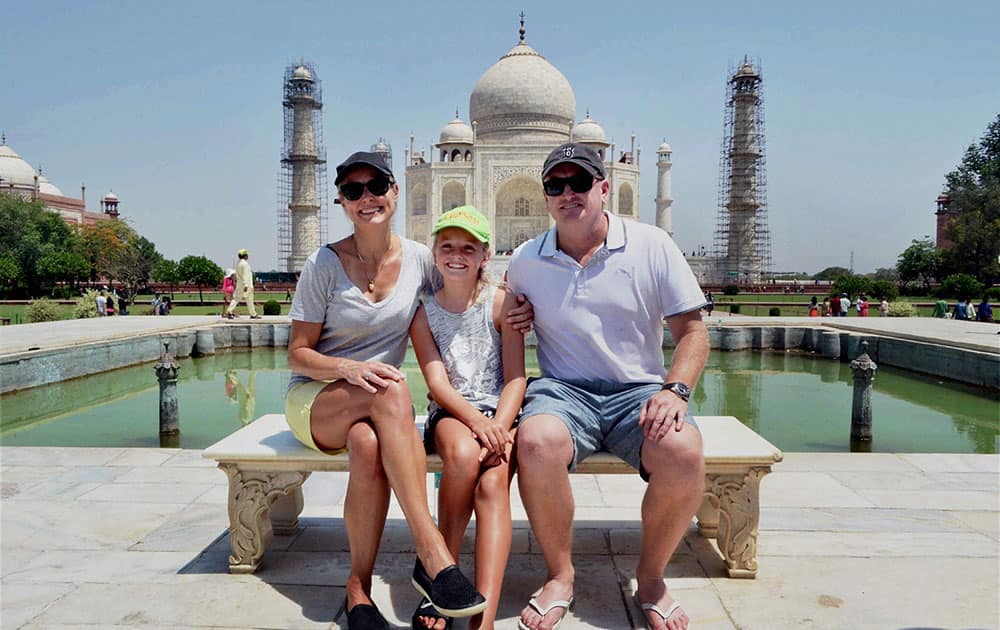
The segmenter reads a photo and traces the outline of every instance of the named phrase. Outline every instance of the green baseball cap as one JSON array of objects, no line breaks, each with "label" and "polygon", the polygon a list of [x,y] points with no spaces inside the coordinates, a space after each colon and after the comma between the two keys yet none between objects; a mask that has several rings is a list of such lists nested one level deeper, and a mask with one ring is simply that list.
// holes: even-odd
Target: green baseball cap
[{"label": "green baseball cap", "polygon": [[465,205],[450,210],[441,215],[432,230],[433,235],[446,228],[453,227],[465,230],[482,243],[489,244],[491,235],[488,219],[477,209],[471,205]]}]

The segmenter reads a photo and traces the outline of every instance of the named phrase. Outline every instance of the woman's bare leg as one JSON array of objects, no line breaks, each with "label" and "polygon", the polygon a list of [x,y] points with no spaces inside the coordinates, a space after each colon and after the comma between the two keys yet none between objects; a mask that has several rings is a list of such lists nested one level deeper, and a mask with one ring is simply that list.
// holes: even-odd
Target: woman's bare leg
[{"label": "woman's bare leg", "polygon": [[347,443],[349,450],[350,472],[344,506],[344,521],[349,543],[351,570],[346,586],[348,611],[358,604],[371,604],[372,575],[389,505],[389,485],[381,461],[378,440],[373,426],[367,422],[358,422],[352,425],[348,433]]},{"label": "woman's bare leg", "polygon": [[365,418],[371,421],[377,435],[382,464],[390,486],[394,491],[414,538],[417,554],[429,575],[433,576],[454,562],[429,512],[426,488],[426,455],[414,423],[411,398],[406,382],[389,381],[388,386],[372,394],[341,380],[327,386],[317,397],[312,407],[311,426],[314,440],[322,448],[330,449],[341,448],[347,443],[347,435],[352,425]]}]

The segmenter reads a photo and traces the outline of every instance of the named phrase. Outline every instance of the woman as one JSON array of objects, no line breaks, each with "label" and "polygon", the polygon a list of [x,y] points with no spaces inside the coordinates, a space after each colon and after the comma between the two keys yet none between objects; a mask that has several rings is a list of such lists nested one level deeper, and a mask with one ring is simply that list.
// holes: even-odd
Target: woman
[{"label": "woman", "polygon": [[[411,530],[418,556],[411,583],[443,615],[460,617],[476,615],[487,603],[460,571],[428,512],[426,488],[426,456],[413,420],[413,404],[401,369],[406,347],[408,327],[417,308],[419,292],[429,289],[433,264],[428,247],[392,234],[391,225],[399,190],[389,167],[378,153],[357,152],[337,167],[338,200],[353,225],[352,235],[317,250],[307,259],[296,288],[290,313],[292,324],[288,363],[293,372],[286,401],[286,416],[293,432],[304,445],[326,453],[349,452],[350,472],[343,513],[351,556],[346,605],[349,628],[389,628],[371,598],[372,572],[388,509],[390,488],[394,491]],[[530,324],[530,306],[525,305],[511,315],[522,331]]]},{"label": "woman", "polygon": [[223,307],[223,315],[225,315],[225,307],[231,303],[235,290],[235,269],[230,268],[226,270],[222,285],[223,298],[225,303]]}]

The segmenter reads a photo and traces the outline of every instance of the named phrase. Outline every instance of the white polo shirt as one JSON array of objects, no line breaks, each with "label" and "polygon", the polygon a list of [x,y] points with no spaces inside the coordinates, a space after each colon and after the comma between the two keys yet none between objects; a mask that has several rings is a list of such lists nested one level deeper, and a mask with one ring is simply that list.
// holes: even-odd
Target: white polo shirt
[{"label": "white polo shirt", "polygon": [[701,288],[679,249],[666,232],[651,225],[625,221],[606,212],[609,222],[609,231],[605,242],[583,266],[557,248],[556,227],[523,244],[513,253],[508,272],[509,285],[514,292],[525,294],[534,307],[534,327],[538,341],[537,356],[542,375],[564,380],[633,383],[663,382],[666,375],[662,354],[663,318],[699,309],[706,304]]}]

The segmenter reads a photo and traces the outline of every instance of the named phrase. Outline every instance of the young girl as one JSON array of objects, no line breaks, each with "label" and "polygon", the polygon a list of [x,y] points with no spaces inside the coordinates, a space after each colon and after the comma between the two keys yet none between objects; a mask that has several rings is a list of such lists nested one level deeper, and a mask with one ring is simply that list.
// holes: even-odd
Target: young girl
[{"label": "young girl", "polygon": [[[422,302],[411,323],[410,336],[431,396],[424,443],[429,452],[439,452],[444,464],[439,493],[439,528],[451,552],[457,560],[473,508],[476,515],[475,584],[489,604],[482,614],[471,619],[470,628],[493,628],[503,576],[511,543],[511,521],[509,487],[514,470],[511,454],[514,428],[526,388],[523,337],[504,322],[506,313],[515,303],[503,289],[487,284],[484,278],[489,252],[489,221],[473,206],[463,206],[444,213],[435,225],[434,261],[444,285]],[[442,616],[423,598],[413,616],[413,628],[450,629],[452,619]]]}]

